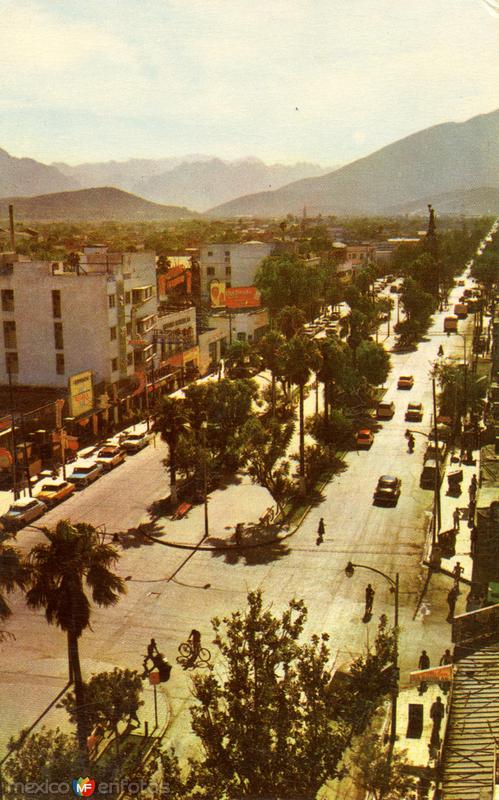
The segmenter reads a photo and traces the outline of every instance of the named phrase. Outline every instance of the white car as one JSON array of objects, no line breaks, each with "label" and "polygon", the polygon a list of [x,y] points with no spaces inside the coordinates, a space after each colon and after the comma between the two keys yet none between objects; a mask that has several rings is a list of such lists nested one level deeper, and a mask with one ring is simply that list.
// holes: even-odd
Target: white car
[{"label": "white car", "polygon": [[87,463],[76,466],[70,476],[70,480],[77,488],[84,488],[101,476],[103,472],[103,469],[101,465],[94,462],[87,462]]},{"label": "white car", "polygon": [[127,452],[135,453],[145,447],[150,443],[151,437],[149,433],[144,432],[140,433],[129,433],[120,441],[120,447]]},{"label": "white car", "polygon": [[2,515],[0,519],[5,529],[17,531],[18,529],[42,516],[47,510],[47,506],[41,501],[35,498],[28,497],[18,499],[13,502],[7,511]]},{"label": "white car", "polygon": [[124,462],[125,458],[125,454],[118,446],[108,445],[100,449],[97,455],[96,462],[102,466],[104,470],[109,470]]}]

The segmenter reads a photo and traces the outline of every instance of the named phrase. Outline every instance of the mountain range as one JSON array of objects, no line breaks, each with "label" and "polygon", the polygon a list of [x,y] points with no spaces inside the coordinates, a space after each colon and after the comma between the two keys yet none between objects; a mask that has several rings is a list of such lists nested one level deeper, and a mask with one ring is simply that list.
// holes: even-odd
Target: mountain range
[{"label": "mountain range", "polygon": [[185,206],[202,211],[235,198],[241,195],[280,187],[305,177],[323,175],[332,169],[309,163],[283,164],[266,164],[261,159],[251,158],[228,161],[204,155],[193,154],[183,158],[143,159],[133,159],[123,162],[113,161],[97,163],[85,163],[73,166],[58,162],[51,165],[80,188],[108,187],[112,186],[134,193],[154,202]]},{"label": "mountain range", "polygon": [[497,147],[499,127],[499,109],[461,123],[446,123],[423,130],[386,146],[372,154],[325,175],[294,182],[277,190],[247,195],[210,209],[209,216],[221,217],[252,215],[266,217],[281,216],[288,213],[300,214],[305,206],[309,214],[382,214],[389,210],[394,211],[423,198],[455,192],[460,193],[483,187],[489,189],[499,187],[499,151]]}]

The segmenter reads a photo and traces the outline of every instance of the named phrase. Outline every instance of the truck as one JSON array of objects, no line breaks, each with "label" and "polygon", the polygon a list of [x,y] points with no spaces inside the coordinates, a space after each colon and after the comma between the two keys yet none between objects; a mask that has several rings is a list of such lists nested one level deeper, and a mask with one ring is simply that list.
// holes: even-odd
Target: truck
[{"label": "truck", "polygon": [[458,328],[458,317],[455,315],[449,315],[444,318],[443,329],[445,333],[457,332]]},{"label": "truck", "polygon": [[458,319],[466,319],[468,315],[468,307],[467,303],[457,303],[454,307],[454,313]]}]

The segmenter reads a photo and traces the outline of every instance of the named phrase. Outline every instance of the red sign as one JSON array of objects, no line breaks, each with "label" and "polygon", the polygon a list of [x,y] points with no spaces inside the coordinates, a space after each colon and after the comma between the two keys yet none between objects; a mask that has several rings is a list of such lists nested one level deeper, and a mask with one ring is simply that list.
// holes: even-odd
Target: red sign
[{"label": "red sign", "polygon": [[410,673],[410,684],[430,683],[451,682],[453,679],[453,664],[449,664],[433,668],[415,671]]},{"label": "red sign", "polygon": [[251,308],[256,308],[261,306],[261,297],[259,291],[253,286],[247,287],[231,287],[226,289],[226,307],[234,309]]},{"label": "red sign", "polygon": [[160,682],[160,675],[159,671],[154,671],[149,673],[149,683],[152,685],[158,685]]}]

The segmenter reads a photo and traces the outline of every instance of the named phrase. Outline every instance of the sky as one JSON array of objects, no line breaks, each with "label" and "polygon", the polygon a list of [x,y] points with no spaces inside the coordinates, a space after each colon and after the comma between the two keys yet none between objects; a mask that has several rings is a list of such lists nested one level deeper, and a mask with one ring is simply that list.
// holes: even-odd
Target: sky
[{"label": "sky", "polygon": [[231,159],[255,156],[269,162],[310,161],[328,166],[351,161],[413,132],[442,122],[463,120],[498,107],[498,53],[499,0],[83,0],[0,0],[2,43],[0,50],[0,146],[14,156],[28,156],[47,163],[54,161],[79,162],[165,157],[201,153]]}]

